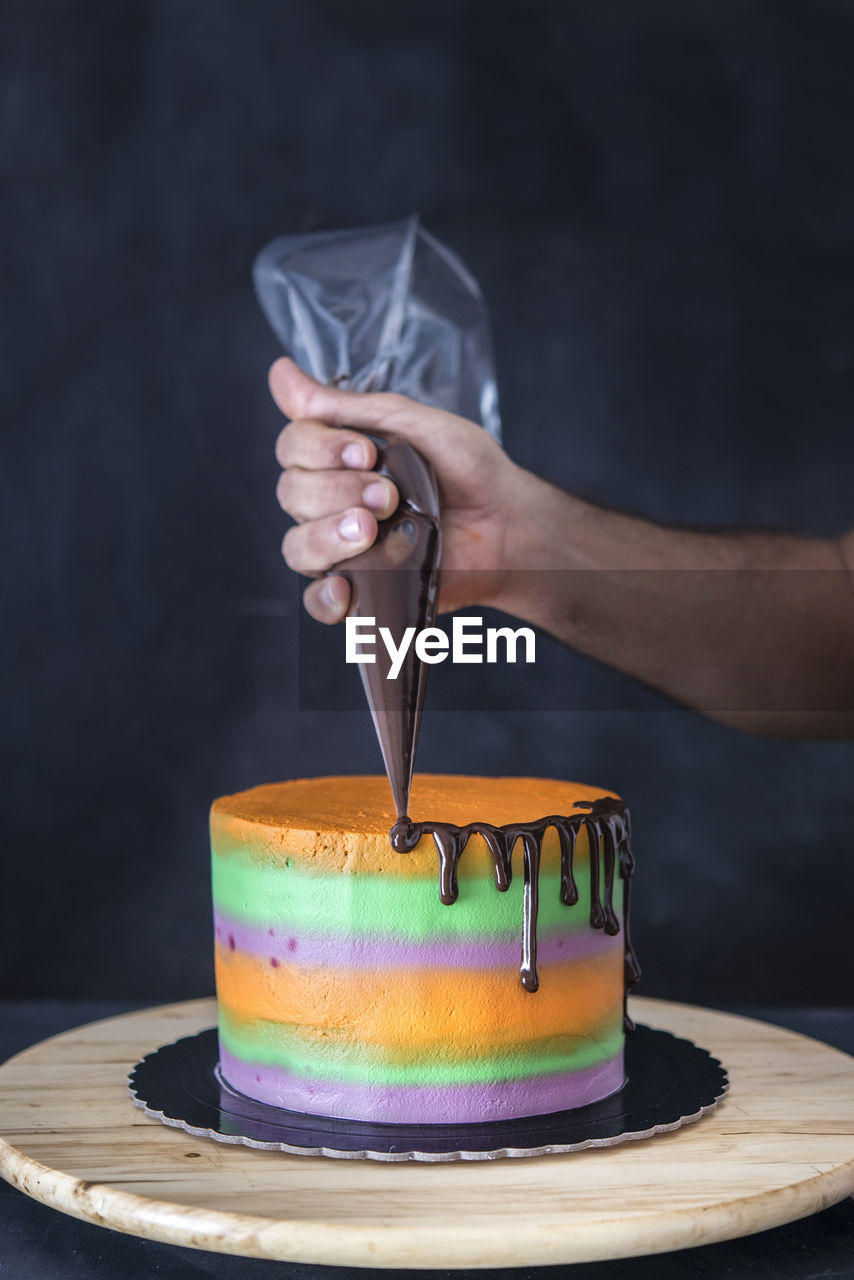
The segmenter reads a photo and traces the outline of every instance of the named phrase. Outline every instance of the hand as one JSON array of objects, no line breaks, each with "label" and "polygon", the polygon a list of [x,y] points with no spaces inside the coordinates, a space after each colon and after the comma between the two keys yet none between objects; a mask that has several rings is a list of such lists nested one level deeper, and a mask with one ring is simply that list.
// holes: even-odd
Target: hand
[{"label": "hand", "polygon": [[283,469],[277,488],[278,503],[298,522],[285,535],[282,550],[287,564],[297,572],[318,578],[304,592],[305,607],[316,620],[329,623],[341,620],[349,606],[349,583],[339,575],[319,577],[333,566],[366,550],[376,538],[377,522],[391,515],[400,500],[394,483],[371,472],[377,453],[371,440],[348,427],[391,433],[413,444],[433,466],[438,480],[442,507],[443,564],[439,609],[450,610],[473,604],[498,604],[504,575],[512,566],[511,532],[515,528],[514,511],[528,474],[516,466],[482,427],[463,418],[395,394],[352,392],[322,385],[305,374],[291,361],[282,357],[270,368],[270,390],[278,406],[292,420],[277,437],[276,456]]}]

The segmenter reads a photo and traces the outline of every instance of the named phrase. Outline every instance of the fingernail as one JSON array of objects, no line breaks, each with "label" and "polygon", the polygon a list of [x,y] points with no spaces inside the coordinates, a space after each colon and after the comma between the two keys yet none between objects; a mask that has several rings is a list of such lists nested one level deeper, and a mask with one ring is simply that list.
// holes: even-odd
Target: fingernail
[{"label": "fingernail", "polygon": [[388,492],[386,487],[381,481],[375,481],[368,484],[363,493],[363,500],[365,505],[376,510],[380,510],[384,509],[388,501]]},{"label": "fingernail", "polygon": [[368,461],[366,448],[362,443],[356,442],[351,442],[344,447],[341,456],[342,460],[346,466],[355,469],[359,469],[367,466]]},{"label": "fingernail", "polygon": [[339,612],[346,607],[349,594],[346,584],[341,578],[333,577],[325,581],[322,586],[320,592],[322,603],[331,610]]},{"label": "fingernail", "polygon": [[359,516],[357,512],[348,512],[340,521],[338,525],[338,531],[339,535],[343,540],[356,542],[362,539],[362,534]]}]

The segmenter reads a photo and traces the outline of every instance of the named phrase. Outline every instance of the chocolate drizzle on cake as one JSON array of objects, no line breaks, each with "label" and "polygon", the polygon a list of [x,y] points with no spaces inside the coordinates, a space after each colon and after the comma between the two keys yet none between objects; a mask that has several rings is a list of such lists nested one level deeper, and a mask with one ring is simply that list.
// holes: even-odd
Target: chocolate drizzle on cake
[{"label": "chocolate drizzle on cake", "polygon": [[[574,807],[589,811],[568,816],[554,815],[532,822],[496,826],[477,822],[462,826],[440,822],[412,822],[408,816],[398,818],[390,832],[391,846],[400,853],[414,849],[423,834],[432,834],[439,856],[440,900],[448,906],[455,902],[458,895],[457,869],[462,854],[472,834],[482,835],[493,859],[496,888],[504,893],[512,882],[512,854],[518,840],[522,842],[524,884],[521,977],[523,988],[532,993],[538,989],[537,958],[537,923],[540,861],[545,831],[552,826],[558,834],[561,864],[560,900],[569,907],[579,904],[579,893],[574,874],[574,856],[577,837],[582,826],[586,829],[590,852],[590,926],[615,936],[622,928],[614,909],[613,898],[617,874],[623,882],[623,922],[626,992],[641,975],[629,933],[630,879],[635,864],[630,845],[630,816],[623,802],[612,797],[604,797],[591,801],[577,801]],[[626,1025],[631,1026],[623,1006]]]}]

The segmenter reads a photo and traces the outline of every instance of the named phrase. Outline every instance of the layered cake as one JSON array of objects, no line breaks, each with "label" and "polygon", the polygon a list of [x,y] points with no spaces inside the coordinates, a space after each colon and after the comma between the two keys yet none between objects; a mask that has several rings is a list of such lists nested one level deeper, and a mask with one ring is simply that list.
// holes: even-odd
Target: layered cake
[{"label": "layered cake", "polygon": [[618,797],[593,787],[553,780],[416,775],[409,809],[420,821],[395,820],[387,779],[380,776],[312,778],[264,786],[216,800],[211,815],[221,1078],[229,1088],[264,1103],[305,1113],[395,1124],[475,1124],[567,1110],[607,1097],[623,1086],[625,990],[636,973],[626,923],[630,854],[627,813]]}]

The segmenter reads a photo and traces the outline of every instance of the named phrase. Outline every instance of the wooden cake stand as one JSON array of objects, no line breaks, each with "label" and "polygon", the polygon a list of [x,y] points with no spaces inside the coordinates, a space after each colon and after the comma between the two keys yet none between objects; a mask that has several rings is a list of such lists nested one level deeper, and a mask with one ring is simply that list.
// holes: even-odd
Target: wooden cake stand
[{"label": "wooden cake stand", "polygon": [[150,1239],[237,1255],[341,1266],[454,1268],[546,1265],[657,1253],[749,1234],[815,1213],[854,1192],[854,1059],[821,1043],[763,1023],[683,1005],[636,998],[630,1009],[637,1020],[693,1040],[720,1058],[730,1073],[731,1091],[712,1114],[678,1131],[618,1146],[563,1155],[455,1164],[391,1164],[297,1156],[224,1145],[166,1127],[134,1108],[124,1083],[131,1067],[152,1049],[215,1023],[214,1001],[195,1001],[116,1017],[67,1032],[30,1048],[0,1067],[0,1174],[30,1196],[78,1218]]}]

